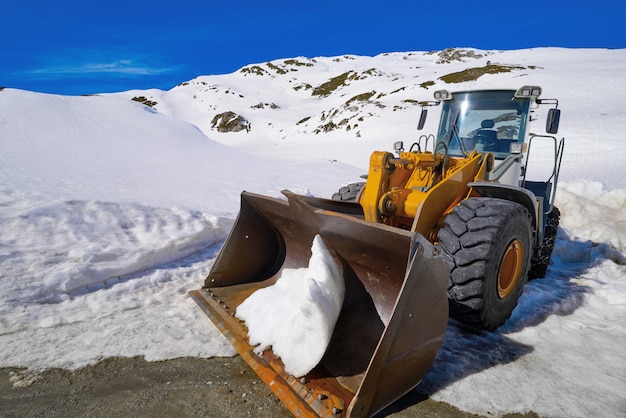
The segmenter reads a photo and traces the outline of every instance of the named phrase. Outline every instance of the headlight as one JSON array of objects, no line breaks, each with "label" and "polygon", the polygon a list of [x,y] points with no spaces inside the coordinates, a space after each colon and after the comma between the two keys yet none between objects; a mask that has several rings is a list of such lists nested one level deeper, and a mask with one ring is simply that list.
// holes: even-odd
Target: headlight
[{"label": "headlight", "polygon": [[439,90],[434,92],[434,98],[438,101],[452,100],[452,96],[450,92],[446,90]]},{"label": "headlight", "polygon": [[522,87],[516,91],[515,96],[517,98],[536,98],[540,96],[542,92],[542,91],[541,87],[537,86],[524,86]]},{"label": "headlight", "polygon": [[521,153],[526,151],[526,144],[521,142],[514,142],[510,144],[510,150],[509,150],[511,154],[521,154]]}]

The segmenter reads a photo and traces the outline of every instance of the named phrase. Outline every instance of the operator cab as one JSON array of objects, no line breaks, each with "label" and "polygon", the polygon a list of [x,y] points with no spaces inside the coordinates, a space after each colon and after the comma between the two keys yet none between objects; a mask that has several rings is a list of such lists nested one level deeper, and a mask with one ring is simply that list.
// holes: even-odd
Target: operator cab
[{"label": "operator cab", "polygon": [[[417,130],[424,128],[428,107],[441,105],[441,115],[436,135],[430,135],[435,142],[434,153],[442,156],[445,161],[449,157],[464,159],[474,151],[480,154],[490,154],[495,161],[488,175],[489,180],[505,184],[516,185],[525,182],[525,165],[526,161],[522,161],[525,154],[527,160],[532,140],[539,137],[550,138],[556,142],[556,138],[546,135],[529,134],[531,117],[531,112],[541,104],[554,104],[555,108],[550,109],[547,115],[545,132],[549,134],[557,134],[560,115],[557,99],[538,99],[543,90],[537,86],[524,86],[516,90],[486,90],[464,91],[451,93],[446,90],[439,90],[434,92],[435,101],[421,102],[422,110]],[[558,143],[555,152],[555,175],[562,148]]]},{"label": "operator cab", "polygon": [[[485,181],[472,187],[481,187],[482,193],[487,193],[488,183],[506,186],[520,187],[529,191],[536,197],[543,214],[543,225],[546,221],[546,217],[552,210],[563,150],[564,139],[558,140],[553,135],[558,132],[560,117],[557,99],[539,99],[543,89],[538,86],[524,86],[516,90],[486,90],[464,91],[451,93],[446,90],[434,91],[434,101],[421,102],[422,109],[418,125],[418,131],[424,128],[428,107],[441,105],[441,115],[436,135],[422,136],[427,141],[432,138],[435,142],[433,153],[439,155],[444,162],[450,157],[461,160],[466,159],[473,152],[492,155],[494,160],[485,176]],[[531,180],[527,178],[530,151],[535,140],[545,142],[539,149],[545,151],[545,145],[552,143],[553,149],[553,163],[547,179]],[[555,105],[547,111],[546,117],[545,134],[530,133],[531,112],[542,104]]]},{"label": "operator cab", "polygon": [[[473,149],[481,153],[488,152],[493,153],[496,160],[503,160],[510,154],[514,143],[524,144],[528,123],[532,97],[516,97],[516,90],[491,90],[487,91],[462,92],[449,94],[448,98],[443,100],[440,123],[436,137],[436,143],[442,142],[446,144],[450,157],[466,157]],[[513,150],[522,149],[514,146]]]}]

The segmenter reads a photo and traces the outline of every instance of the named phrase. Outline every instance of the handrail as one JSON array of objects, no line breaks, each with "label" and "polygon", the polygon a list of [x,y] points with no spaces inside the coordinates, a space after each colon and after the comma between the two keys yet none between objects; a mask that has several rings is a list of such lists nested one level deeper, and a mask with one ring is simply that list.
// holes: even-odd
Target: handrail
[{"label": "handrail", "polygon": [[[546,214],[552,211],[553,207],[560,170],[564,147],[564,137],[559,140],[554,136],[550,135],[545,135],[531,134],[528,141],[528,148],[524,165],[527,167],[532,146],[533,139],[538,138],[547,138],[553,140],[554,148],[554,163],[550,177],[546,181],[548,184],[552,179],[553,186],[550,191],[549,202],[549,208]],[[524,188],[526,181],[526,176],[528,169],[526,168],[523,173],[522,185]]]}]

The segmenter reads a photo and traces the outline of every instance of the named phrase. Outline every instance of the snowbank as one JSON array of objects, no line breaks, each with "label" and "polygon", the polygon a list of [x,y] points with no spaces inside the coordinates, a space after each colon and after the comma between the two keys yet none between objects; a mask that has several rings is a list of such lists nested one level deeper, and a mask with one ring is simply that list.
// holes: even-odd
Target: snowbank
[{"label": "snowbank", "polygon": [[154,360],[186,355],[228,355],[234,352],[218,332],[203,326],[205,319],[197,313],[185,294],[197,285],[198,276],[208,273],[211,260],[230,229],[232,221],[198,212],[176,208],[166,209],[134,204],[108,203],[93,201],[57,201],[43,200],[30,194],[0,190],[0,258],[2,262],[2,277],[0,281],[0,364],[40,369],[50,367],[80,367],[111,355],[131,356],[142,355]]}]

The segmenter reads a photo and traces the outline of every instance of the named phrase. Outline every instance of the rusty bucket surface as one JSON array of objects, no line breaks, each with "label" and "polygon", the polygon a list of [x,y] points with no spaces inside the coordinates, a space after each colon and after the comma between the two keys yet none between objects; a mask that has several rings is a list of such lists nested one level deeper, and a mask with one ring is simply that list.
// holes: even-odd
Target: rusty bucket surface
[{"label": "rusty bucket surface", "polygon": [[[371,416],[402,396],[417,385],[434,359],[442,341],[448,317],[446,289],[449,272],[445,262],[432,245],[420,235],[384,225],[365,221],[360,205],[301,196],[285,191],[286,200],[242,192],[239,216],[201,289],[190,292],[191,296],[250,366],[295,416],[344,417]],[[238,306],[256,290],[273,284],[281,275],[282,269],[306,267],[311,256],[311,242],[317,233],[321,236],[342,271],[346,290],[343,306],[322,362],[305,376],[292,376],[286,373],[280,360],[268,349],[258,357],[248,342],[246,325],[234,316]]]}]

